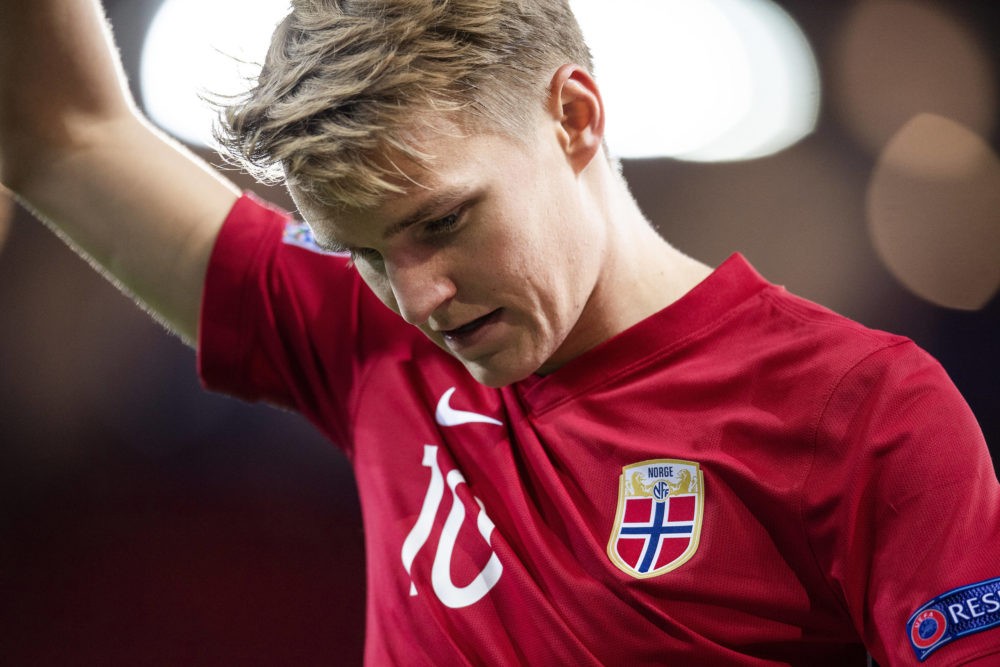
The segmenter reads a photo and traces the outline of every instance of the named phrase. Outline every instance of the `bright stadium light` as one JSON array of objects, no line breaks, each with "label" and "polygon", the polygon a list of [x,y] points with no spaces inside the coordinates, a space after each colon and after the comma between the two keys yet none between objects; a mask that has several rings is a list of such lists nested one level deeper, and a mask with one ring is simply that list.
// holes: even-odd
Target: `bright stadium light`
[{"label": "bright stadium light", "polygon": [[255,65],[262,62],[274,27],[289,11],[289,0],[164,0],[149,27],[143,48],[141,62],[141,88],[144,107],[152,119],[167,131],[191,145],[212,146],[211,134],[214,112],[202,98],[206,94],[235,94],[247,89],[247,78],[254,75]]},{"label": "bright stadium light", "polygon": [[[622,0],[614,4],[603,0],[571,0],[595,55],[597,75],[608,110],[608,143],[615,155],[628,158],[668,156],[686,160],[707,161],[750,159],[778,152],[811,132],[817,121],[820,95],[818,71],[810,46],[793,20],[770,0]],[[288,10],[288,0],[164,0],[147,33],[141,65],[143,102],[152,119],[187,143],[209,147],[213,112],[201,95],[242,93],[264,55],[274,26]]]},{"label": "bright stadium light", "polygon": [[769,0],[625,0],[612,4],[602,0],[570,0],[594,53],[596,72],[608,112],[607,132],[610,149],[618,156],[635,158],[666,156],[695,161],[740,160],[766,156],[795,143],[814,129],[818,116],[820,92],[818,69],[809,43],[790,16]]}]

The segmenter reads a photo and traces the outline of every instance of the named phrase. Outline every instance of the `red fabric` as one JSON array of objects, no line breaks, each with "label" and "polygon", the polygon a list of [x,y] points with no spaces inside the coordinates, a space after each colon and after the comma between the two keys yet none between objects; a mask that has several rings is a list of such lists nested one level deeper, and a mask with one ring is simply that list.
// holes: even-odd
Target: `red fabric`
[{"label": "red fabric", "polygon": [[[348,453],[356,471],[366,529],[368,592],[366,661],[370,664],[519,664],[864,665],[865,646],[882,665],[916,664],[906,621],[921,605],[950,589],[1000,576],[1000,491],[977,423],[939,365],[905,338],[872,331],[768,284],[737,254],[681,300],[557,370],[498,390],[479,385],[455,361],[376,301],[343,259],[282,241],[287,218],[244,197],[222,229],[206,282],[199,363],[206,386],[251,400],[266,400],[301,411]],[[668,494],[682,502],[658,524],[660,532],[691,530],[675,521],[694,502],[698,531],[667,535],[646,566],[658,568],[684,550],[681,564],[663,573],[640,572],[643,547],[622,546],[612,558],[621,494],[662,499]],[[959,639],[928,656],[925,665],[948,664],[1000,651],[1000,628]],[[474,412],[502,422],[439,426],[434,411],[445,400],[454,409]],[[653,468],[623,469],[643,462],[672,473],[687,465],[704,479],[655,478]]]}]

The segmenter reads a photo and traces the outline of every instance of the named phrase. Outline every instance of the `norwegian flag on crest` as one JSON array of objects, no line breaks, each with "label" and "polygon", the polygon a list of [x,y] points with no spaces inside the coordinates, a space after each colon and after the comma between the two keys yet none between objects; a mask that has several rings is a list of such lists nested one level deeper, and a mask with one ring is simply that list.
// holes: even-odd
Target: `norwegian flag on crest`
[{"label": "norwegian flag on crest", "polygon": [[696,552],[699,541],[703,511],[703,480],[698,463],[667,459],[658,459],[624,466],[620,480],[619,501],[615,524],[608,545],[608,554],[613,563],[628,574],[638,578],[657,576],[673,570],[687,562]]}]

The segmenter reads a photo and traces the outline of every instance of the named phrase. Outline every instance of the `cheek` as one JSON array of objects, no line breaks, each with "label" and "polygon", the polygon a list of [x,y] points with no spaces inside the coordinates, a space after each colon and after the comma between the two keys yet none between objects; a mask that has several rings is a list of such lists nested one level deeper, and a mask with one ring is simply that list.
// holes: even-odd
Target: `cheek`
[{"label": "cheek", "polygon": [[469,269],[478,272],[484,287],[493,293],[502,292],[512,293],[538,308],[548,310],[568,296],[564,293],[577,281],[573,265],[568,266],[564,254],[568,245],[557,228],[565,221],[546,215],[546,211],[533,211],[514,209],[506,213],[502,220],[493,220],[490,237],[485,243],[476,263]]}]

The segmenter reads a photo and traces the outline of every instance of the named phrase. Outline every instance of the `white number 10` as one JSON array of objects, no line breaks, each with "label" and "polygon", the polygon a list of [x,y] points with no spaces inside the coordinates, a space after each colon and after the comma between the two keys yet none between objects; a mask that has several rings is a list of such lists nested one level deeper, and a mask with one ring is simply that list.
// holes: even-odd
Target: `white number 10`
[{"label": "white number 10", "polygon": [[[491,552],[491,557],[483,569],[468,585],[460,587],[455,585],[451,577],[451,562],[459,530],[466,517],[465,507],[457,496],[456,487],[466,481],[459,470],[451,470],[447,475],[446,481],[452,495],[452,506],[444,524],[433,562],[431,577],[433,590],[442,603],[451,608],[466,607],[482,599],[497,583],[502,573],[503,567],[495,552]],[[431,469],[431,479],[416,523],[404,541],[401,555],[405,570],[409,575],[415,557],[428,540],[443,497],[445,480],[437,460],[438,447],[425,444],[422,465]],[[474,496],[480,507],[477,522],[478,531],[488,545],[495,526],[486,513],[482,502]],[[418,594],[411,575],[410,596]]]}]

